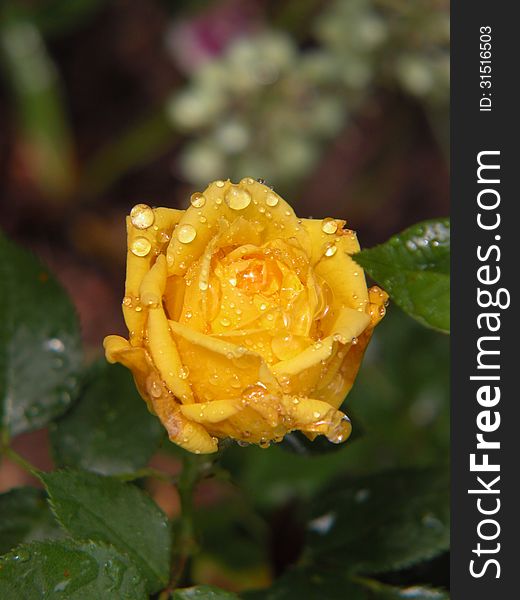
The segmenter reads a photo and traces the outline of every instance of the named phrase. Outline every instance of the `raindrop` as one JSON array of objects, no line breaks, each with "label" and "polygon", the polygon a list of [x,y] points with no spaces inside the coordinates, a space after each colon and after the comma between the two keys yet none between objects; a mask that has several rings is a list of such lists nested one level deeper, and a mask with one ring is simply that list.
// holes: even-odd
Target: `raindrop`
[{"label": "raindrop", "polygon": [[162,387],[159,381],[155,378],[156,377],[152,375],[147,378],[146,384],[146,388],[149,395],[154,398],[159,398],[162,394]]},{"label": "raindrop", "polygon": [[336,220],[331,218],[327,218],[322,221],[322,223],[321,228],[324,233],[329,234],[334,234],[337,232],[338,228],[338,224]]},{"label": "raindrop", "polygon": [[279,198],[275,193],[271,192],[269,192],[266,197],[266,201],[267,206],[271,207],[275,207],[279,202]]},{"label": "raindrop", "polygon": [[237,187],[233,185],[227,192],[225,196],[225,200],[230,209],[237,210],[242,210],[248,207],[251,202],[251,195],[247,191]]},{"label": "raindrop", "polygon": [[195,229],[191,224],[186,224],[179,227],[176,231],[177,237],[180,242],[184,244],[188,244],[194,240],[197,234]]},{"label": "raindrop", "polygon": [[333,244],[329,244],[326,248],[324,253],[326,257],[331,257],[336,254],[337,250],[337,246]]},{"label": "raindrop", "polygon": [[139,257],[144,257],[148,255],[151,249],[151,242],[147,238],[139,236],[141,237],[136,237],[131,246],[131,250],[133,254]]},{"label": "raindrop", "polygon": [[317,533],[323,535],[329,532],[333,525],[336,519],[335,513],[331,512],[323,515],[312,520],[308,524],[308,529]]},{"label": "raindrop", "polygon": [[45,341],[44,346],[45,349],[52,352],[62,353],[65,349],[64,343],[60,339],[56,338],[52,338],[50,339]]},{"label": "raindrop", "polygon": [[27,550],[20,548],[13,557],[13,560],[19,562],[26,562],[31,558],[30,554]]},{"label": "raindrop", "polygon": [[188,367],[182,366],[178,373],[179,378],[183,380],[187,379],[189,375],[189,371]]},{"label": "raindrop", "polygon": [[131,221],[134,226],[139,229],[146,229],[150,227],[153,223],[155,218],[153,210],[149,206],[145,204],[138,204],[132,208],[130,215]]},{"label": "raindrop", "polygon": [[192,194],[190,198],[190,202],[192,206],[196,208],[200,208],[204,206],[206,202],[206,200],[205,196],[201,193],[199,192],[195,192],[197,193]]}]

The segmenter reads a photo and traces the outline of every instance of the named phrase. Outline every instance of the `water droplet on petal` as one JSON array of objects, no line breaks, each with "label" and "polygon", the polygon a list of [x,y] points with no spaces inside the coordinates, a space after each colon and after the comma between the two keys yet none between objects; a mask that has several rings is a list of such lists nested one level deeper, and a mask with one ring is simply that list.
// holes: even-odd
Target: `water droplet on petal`
[{"label": "water droplet on petal", "polygon": [[268,192],[266,198],[265,203],[266,201],[267,206],[271,207],[275,207],[278,203],[279,202],[279,198],[276,194],[272,192]]},{"label": "water droplet on petal", "polygon": [[191,224],[186,224],[179,227],[176,231],[177,237],[180,242],[184,244],[188,244],[194,240],[197,234],[195,229]]},{"label": "water droplet on petal", "polygon": [[162,387],[160,382],[154,375],[150,375],[146,381],[146,388],[149,395],[154,398],[159,398],[162,394]]},{"label": "water droplet on petal", "polygon": [[147,238],[143,237],[136,237],[131,246],[131,252],[135,255],[139,257],[144,257],[148,255],[151,249],[151,242]]},{"label": "water droplet on petal", "polygon": [[338,228],[338,224],[336,220],[331,218],[327,218],[322,221],[322,223],[321,228],[324,233],[329,234],[334,234],[337,232]]},{"label": "water droplet on petal", "polygon": [[251,202],[251,195],[247,191],[233,185],[227,192],[225,196],[225,200],[230,209],[237,210],[242,210],[248,207]]},{"label": "water droplet on petal", "polygon": [[196,208],[200,208],[204,206],[206,202],[206,200],[205,196],[201,193],[199,192],[195,192],[197,193],[192,194],[190,198],[190,202],[192,206]]},{"label": "water droplet on petal", "polygon": [[324,253],[326,257],[332,257],[337,251],[337,246],[333,244],[331,244],[327,246]]},{"label": "water droplet on petal", "polygon": [[189,371],[188,367],[185,366],[180,369],[179,370],[178,374],[179,378],[184,380],[188,378],[189,372]]},{"label": "water droplet on petal", "polygon": [[223,186],[225,185],[224,181],[220,180],[216,180],[218,181],[215,181],[215,185],[219,188],[225,187]]},{"label": "water droplet on petal", "polygon": [[133,207],[130,213],[131,222],[136,228],[141,229],[147,229],[153,224],[155,217],[153,210],[149,206],[145,204],[138,204]]}]

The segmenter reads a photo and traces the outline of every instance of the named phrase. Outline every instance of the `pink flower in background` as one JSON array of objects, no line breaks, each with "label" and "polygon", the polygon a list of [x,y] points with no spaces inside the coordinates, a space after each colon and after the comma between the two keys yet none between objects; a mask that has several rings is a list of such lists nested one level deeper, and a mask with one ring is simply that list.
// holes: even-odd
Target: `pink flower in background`
[{"label": "pink flower in background", "polygon": [[222,54],[226,47],[236,38],[251,34],[261,26],[259,13],[255,3],[236,0],[229,0],[217,4],[190,19],[177,20],[171,24],[166,35],[166,47],[172,59],[181,70],[187,73],[193,72],[206,62]]}]

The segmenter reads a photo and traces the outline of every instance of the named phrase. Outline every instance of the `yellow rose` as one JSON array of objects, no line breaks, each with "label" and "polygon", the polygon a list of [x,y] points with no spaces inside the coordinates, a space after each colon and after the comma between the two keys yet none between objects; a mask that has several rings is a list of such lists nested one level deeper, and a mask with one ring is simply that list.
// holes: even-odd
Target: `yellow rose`
[{"label": "yellow rose", "polygon": [[132,370],[138,389],[150,408],[160,418],[173,442],[194,453],[216,452],[219,437],[263,445],[280,440],[291,430],[300,430],[312,439],[320,433],[337,443],[345,440],[352,430],[348,418],[338,409],[353,383],[373,328],[384,314],[387,295],[378,288],[367,289],[363,271],[350,257],[360,249],[355,234],[340,220],[297,219],[291,207],[270,188],[248,177],[234,185],[229,180],[212,182],[203,193],[192,194],[190,207],[185,211],[136,205],[127,219],[128,237],[127,275],[123,311],[130,339],[110,335],[104,340],[107,360],[121,363]]}]

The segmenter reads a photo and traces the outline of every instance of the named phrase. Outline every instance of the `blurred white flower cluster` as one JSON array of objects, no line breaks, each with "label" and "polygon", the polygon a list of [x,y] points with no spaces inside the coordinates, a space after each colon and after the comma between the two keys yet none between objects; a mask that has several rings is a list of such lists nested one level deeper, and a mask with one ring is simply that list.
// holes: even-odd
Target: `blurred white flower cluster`
[{"label": "blurred white flower cluster", "polygon": [[271,183],[282,187],[302,179],[314,165],[324,144],[340,132],[363,98],[376,86],[399,87],[405,92],[435,105],[447,105],[449,86],[449,18],[447,9],[434,0],[407,2],[396,0],[335,0],[314,20],[312,46],[301,49],[290,35],[280,31],[266,30],[233,39],[223,52],[195,69],[186,87],[169,101],[168,114],[174,128],[191,135],[181,153],[180,168],[184,177],[195,185],[225,176],[238,179],[245,175],[265,178]]}]

